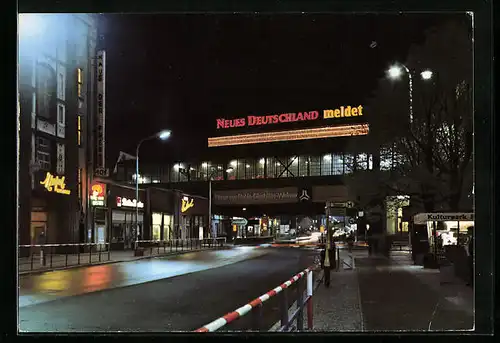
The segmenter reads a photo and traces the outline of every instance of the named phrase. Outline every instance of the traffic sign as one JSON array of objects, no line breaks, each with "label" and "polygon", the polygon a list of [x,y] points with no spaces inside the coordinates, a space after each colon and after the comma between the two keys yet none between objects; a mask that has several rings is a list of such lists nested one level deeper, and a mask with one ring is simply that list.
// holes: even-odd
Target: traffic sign
[{"label": "traffic sign", "polygon": [[329,213],[330,216],[346,216],[346,208],[340,207],[331,207]]},{"label": "traffic sign", "polygon": [[345,202],[330,202],[329,205],[330,207],[335,208],[352,208],[354,207],[354,203],[351,201],[347,201]]}]

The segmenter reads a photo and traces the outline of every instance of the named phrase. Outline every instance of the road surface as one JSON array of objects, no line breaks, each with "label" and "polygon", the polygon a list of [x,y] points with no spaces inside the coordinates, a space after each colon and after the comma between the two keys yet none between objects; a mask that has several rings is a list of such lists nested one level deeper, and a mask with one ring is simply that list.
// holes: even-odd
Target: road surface
[{"label": "road surface", "polygon": [[[162,259],[146,260],[72,270],[62,278],[67,284],[56,281],[37,281],[36,276],[21,280],[19,326],[22,332],[37,332],[140,331],[144,332],[191,331],[243,305],[278,285],[311,264],[316,251],[288,248],[241,248],[230,251],[239,251],[236,257],[220,255],[228,251],[216,251],[181,255],[162,265]],[[279,318],[278,303],[276,299],[267,303],[261,327],[266,330]],[[252,316],[247,316],[228,326],[229,330],[242,330],[251,328]],[[183,265],[192,265],[188,274],[172,277],[186,269]],[[167,264],[172,267],[172,261],[179,265],[176,270],[166,269]],[[204,264],[213,268],[194,272]],[[55,295],[50,295],[50,290],[55,290]]]}]

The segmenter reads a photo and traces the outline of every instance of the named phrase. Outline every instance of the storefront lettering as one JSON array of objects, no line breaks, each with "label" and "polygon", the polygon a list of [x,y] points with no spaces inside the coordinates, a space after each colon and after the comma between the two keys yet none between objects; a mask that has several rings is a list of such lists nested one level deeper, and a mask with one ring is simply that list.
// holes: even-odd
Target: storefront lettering
[{"label": "storefront lettering", "polygon": [[61,177],[55,176],[48,172],[47,171],[45,180],[40,182],[40,184],[44,186],[49,192],[55,192],[61,194],[69,195],[72,192],[68,189],[66,189],[65,178],[66,177]]},{"label": "storefront lettering", "polygon": [[473,214],[469,214],[463,213],[465,214],[428,214],[427,216],[427,220],[430,221],[466,221],[473,220]]},{"label": "storefront lettering", "polygon": [[189,209],[193,207],[194,207],[194,199],[192,198],[191,197],[190,201],[188,197],[183,197],[181,205],[181,212],[183,213],[187,211]]},{"label": "storefront lettering", "polygon": [[140,208],[144,208],[144,204],[140,201],[136,202],[138,201],[135,199],[131,199],[119,197],[116,198],[117,202],[117,206],[120,207],[131,207],[135,208],[136,207]]}]

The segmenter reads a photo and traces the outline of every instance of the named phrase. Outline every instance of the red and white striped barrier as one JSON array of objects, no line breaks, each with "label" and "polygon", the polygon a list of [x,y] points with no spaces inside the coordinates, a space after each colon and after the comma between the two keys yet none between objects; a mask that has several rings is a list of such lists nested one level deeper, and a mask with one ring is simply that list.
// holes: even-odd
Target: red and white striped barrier
[{"label": "red and white striped barrier", "polygon": [[[271,290],[234,311],[227,314],[211,322],[194,331],[197,332],[213,332],[250,312],[254,308],[258,306],[279,293],[283,290],[289,287],[298,280],[305,276],[308,276],[316,267],[310,267],[297,274],[290,279],[286,281],[279,286]],[[311,291],[308,289],[308,295],[310,292],[312,296],[312,281],[311,284]],[[308,287],[309,289],[309,281],[308,283]]]}]

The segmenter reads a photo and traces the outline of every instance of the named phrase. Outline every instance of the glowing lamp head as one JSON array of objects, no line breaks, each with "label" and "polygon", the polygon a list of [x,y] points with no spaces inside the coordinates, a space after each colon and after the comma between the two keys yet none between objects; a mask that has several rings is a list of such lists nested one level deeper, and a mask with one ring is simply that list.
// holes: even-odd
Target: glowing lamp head
[{"label": "glowing lamp head", "polygon": [[164,130],[158,133],[158,138],[162,140],[164,140],[168,139],[171,135],[171,131],[169,130]]},{"label": "glowing lamp head", "polygon": [[427,80],[431,79],[433,75],[433,72],[430,70],[424,70],[426,71],[422,71],[421,74],[422,79]]},{"label": "glowing lamp head", "polygon": [[388,76],[392,79],[396,79],[400,78],[403,73],[402,68],[398,66],[393,66],[388,69]]}]

